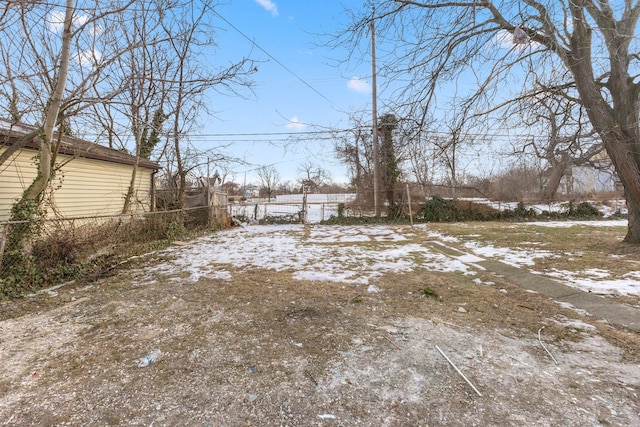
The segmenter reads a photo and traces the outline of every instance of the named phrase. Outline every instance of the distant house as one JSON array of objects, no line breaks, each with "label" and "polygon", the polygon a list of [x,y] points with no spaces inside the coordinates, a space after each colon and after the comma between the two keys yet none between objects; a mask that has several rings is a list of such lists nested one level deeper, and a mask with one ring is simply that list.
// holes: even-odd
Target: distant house
[{"label": "distant house", "polygon": [[565,176],[565,182],[567,194],[592,194],[615,191],[619,186],[619,180],[610,159],[605,151],[601,151],[596,155],[589,159],[589,164],[579,165],[573,165]]},{"label": "distant house", "polygon": [[254,185],[246,185],[244,191],[244,197],[247,199],[258,198],[259,196],[259,187],[258,187]]},{"label": "distant house", "polygon": [[319,190],[319,185],[314,181],[310,179],[306,179],[301,182],[300,192],[302,193],[306,193],[305,192],[310,194],[317,193]]},{"label": "distant house", "polygon": [[[58,169],[49,186],[44,201],[48,216],[69,217],[119,214],[122,210],[125,196],[130,184],[133,169],[136,160],[134,156],[74,137],[63,136],[56,160]],[[35,157],[38,153],[35,141],[28,141],[24,147],[18,150],[0,166],[0,221],[9,219],[11,207],[33,181],[37,174]],[[154,175],[160,168],[159,164],[140,158],[131,211],[138,212],[151,210],[153,198],[154,182]],[[0,118],[0,156],[23,136],[33,132],[35,128],[21,124],[13,124]]]},{"label": "distant house", "polygon": [[582,194],[593,194],[605,192],[612,192],[616,190],[618,183],[617,175],[611,170],[600,170],[592,167],[584,166],[574,166],[571,171],[570,178],[570,189],[573,193]]}]

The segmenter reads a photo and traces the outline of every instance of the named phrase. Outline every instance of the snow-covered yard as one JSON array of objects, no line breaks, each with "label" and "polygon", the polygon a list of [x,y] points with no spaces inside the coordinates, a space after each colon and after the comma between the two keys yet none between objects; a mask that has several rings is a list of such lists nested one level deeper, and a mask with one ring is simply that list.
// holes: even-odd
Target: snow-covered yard
[{"label": "snow-covered yard", "polygon": [[[190,281],[197,281],[201,277],[233,279],[228,267],[243,269],[257,268],[292,272],[293,279],[366,284],[375,284],[376,278],[390,272],[409,273],[418,269],[443,272],[458,272],[467,276],[478,273],[474,263],[481,257],[498,259],[518,267],[528,267],[534,265],[536,259],[565,257],[567,253],[557,253],[543,249],[528,250],[520,248],[500,247],[468,241],[462,245],[470,254],[466,257],[448,257],[421,244],[419,239],[436,239],[443,242],[462,243],[457,238],[430,231],[429,226],[423,224],[412,227],[364,226],[306,226],[300,225],[248,226],[201,238],[187,247],[172,247],[165,252],[173,254],[170,261],[146,271],[145,283],[149,283],[153,274],[174,271],[190,272]],[[601,294],[640,295],[640,264],[619,278],[604,269],[575,271],[557,270],[553,275],[565,284]],[[534,222],[527,225],[549,227],[569,227],[581,224],[590,227],[626,227],[626,221],[587,221],[583,222]],[[366,245],[367,241],[382,245]]]},{"label": "snow-covered yard", "polygon": [[[534,238],[522,247],[508,247],[436,231],[430,226],[344,226],[245,226],[216,233],[139,258],[131,266],[97,282],[69,284],[22,301],[1,304],[0,313],[0,425],[94,425],[215,426],[264,425],[287,426],[526,425],[531,426],[640,425],[640,336],[521,288],[479,267],[478,262],[490,256],[529,269],[567,256],[552,248],[539,247]],[[585,287],[576,279],[593,281],[590,286],[607,289],[617,285],[634,299],[639,287],[623,280],[637,276],[639,270],[628,269],[628,277],[615,277],[606,267],[607,253],[602,264],[560,278],[567,283]],[[424,242],[434,241],[464,250],[464,255],[445,255]],[[138,367],[138,359],[158,348],[163,354],[148,367]],[[613,228],[612,233],[624,233],[624,228]]]}]

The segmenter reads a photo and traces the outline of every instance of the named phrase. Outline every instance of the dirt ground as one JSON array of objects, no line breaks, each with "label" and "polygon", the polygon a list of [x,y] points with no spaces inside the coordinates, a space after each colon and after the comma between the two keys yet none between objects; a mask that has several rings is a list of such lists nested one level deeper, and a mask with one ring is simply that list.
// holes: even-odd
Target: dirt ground
[{"label": "dirt ground", "polygon": [[[640,425],[640,335],[566,308],[541,295],[530,293],[479,270],[477,276],[419,270],[408,273],[386,273],[376,278],[374,291],[366,284],[294,280],[291,271],[227,267],[233,279],[204,277],[192,283],[180,272],[149,285],[139,282],[144,270],[162,262],[166,254],[158,253],[141,258],[98,282],[70,284],[25,300],[2,303],[0,316],[0,425],[18,426],[99,425],[196,426],[634,426]],[[148,367],[137,367],[138,360],[158,347],[162,356]],[[493,282],[491,286],[476,285],[471,279]],[[445,358],[438,348],[452,361],[460,373]]]}]

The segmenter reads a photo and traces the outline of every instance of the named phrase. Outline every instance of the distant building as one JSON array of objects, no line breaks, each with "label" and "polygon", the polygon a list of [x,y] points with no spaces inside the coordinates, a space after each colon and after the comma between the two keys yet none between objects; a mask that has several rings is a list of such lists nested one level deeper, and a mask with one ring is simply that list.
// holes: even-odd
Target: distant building
[{"label": "distant building", "polygon": [[589,194],[605,192],[615,192],[618,181],[617,176],[614,171],[606,170],[601,170],[587,166],[574,166],[571,171],[570,177],[571,181],[570,186],[571,193],[584,194]]},{"label": "distant building", "polygon": [[246,185],[244,191],[244,196],[246,199],[259,198],[259,187],[252,185]]},{"label": "distant building", "polygon": [[595,156],[589,159],[590,164],[586,164],[578,166],[572,166],[568,172],[566,178],[566,184],[567,194],[591,194],[615,191],[619,185],[619,180],[611,161],[605,151],[601,151]]}]

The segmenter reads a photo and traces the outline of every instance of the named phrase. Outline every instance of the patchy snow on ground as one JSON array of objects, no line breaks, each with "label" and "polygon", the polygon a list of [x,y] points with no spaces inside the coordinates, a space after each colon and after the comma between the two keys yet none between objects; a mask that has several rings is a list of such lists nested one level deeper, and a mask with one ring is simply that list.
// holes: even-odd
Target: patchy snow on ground
[{"label": "patchy snow on ground", "polygon": [[[560,280],[564,284],[589,292],[605,295],[640,295],[640,271],[630,271],[621,277],[612,278],[609,271],[598,268],[592,268],[581,271],[572,271],[553,269],[545,274]],[[474,241],[463,242],[457,238],[430,232],[429,236],[434,239],[456,243],[464,247],[477,256],[497,259],[512,266],[522,268],[531,267],[536,264],[536,259],[549,259],[565,257],[573,255],[566,253],[558,254],[548,250],[513,247],[497,247],[493,245]],[[577,221],[555,222],[531,222],[526,225],[550,227],[568,227],[577,226],[600,227],[627,227],[627,220],[612,220],[610,221]]]},{"label": "patchy snow on ground", "polygon": [[[568,254],[557,254],[552,251],[535,248],[505,248],[473,241],[464,243],[459,239],[428,231],[427,224],[414,227],[383,226],[334,226],[272,225],[240,227],[198,239],[185,246],[174,246],[164,251],[166,262],[148,269],[138,284],[151,283],[160,278],[172,275],[177,269],[193,283],[202,277],[232,280],[232,274],[228,270],[229,266],[240,269],[262,268],[278,271],[290,271],[294,279],[317,281],[329,281],[368,285],[387,272],[403,273],[421,269],[442,272],[457,272],[467,275],[475,275],[481,268],[475,263],[492,258],[520,268],[532,268],[537,259],[566,257]],[[568,285],[590,292],[607,295],[640,295],[640,271],[631,271],[619,278],[612,278],[608,271],[596,267],[583,271],[553,270],[547,274]],[[407,241],[416,237],[416,233],[426,233],[429,239],[455,243],[467,249],[470,253],[457,256],[442,254],[423,244]],[[598,224],[623,223],[616,221],[580,222],[579,224],[593,226]],[[367,245],[367,242],[382,242],[384,246]],[[555,226],[548,223],[540,223],[546,226]],[[579,222],[568,222],[575,225]]]},{"label": "patchy snow on ground", "polygon": [[[435,252],[421,244],[405,242],[408,238],[416,234],[407,227],[368,226],[350,227],[315,226],[310,228],[300,225],[273,225],[269,226],[249,226],[237,228],[198,239],[187,246],[174,246],[164,251],[168,261],[145,271],[157,276],[169,275],[177,269],[189,275],[189,280],[195,282],[201,277],[215,278],[229,265],[239,269],[262,268],[278,271],[290,271],[295,279],[367,284],[386,272],[409,272],[418,268],[442,272],[458,272],[468,275],[475,275],[475,268],[469,265],[470,260],[477,260],[477,256],[458,259]],[[368,247],[365,242],[386,242],[385,247]],[[141,281],[148,281],[151,277],[147,277]]]},{"label": "patchy snow on ground", "polygon": [[550,276],[559,279],[564,283],[582,290],[588,292],[605,295],[640,295],[640,279],[639,281],[640,272],[634,271],[626,274],[620,278],[615,279],[607,278],[610,276],[609,272],[603,270],[599,270],[595,275],[593,269],[581,271],[572,271],[553,269],[545,274]]},{"label": "patchy snow on ground", "polygon": [[519,267],[524,266],[531,266],[535,265],[535,259],[540,258],[556,258],[560,256],[550,251],[540,250],[534,250],[518,248],[502,248],[491,245],[483,245],[477,242],[468,242],[464,244],[465,248],[470,249],[473,253],[486,258],[498,258],[508,264]]},{"label": "patchy snow on ground", "polygon": [[[451,237],[444,255],[427,226],[320,226],[284,225],[240,227],[219,232],[148,255],[136,270],[127,270],[82,289],[50,288],[52,295],[41,298],[60,301],[56,308],[43,310],[36,304],[32,312],[0,323],[0,425],[165,425],[398,426],[411,425],[484,426],[502,425],[553,426],[640,425],[640,368],[637,355],[637,335],[595,323],[596,319],[575,319],[547,299],[505,289],[501,279],[488,283],[489,274],[479,272],[480,254],[461,254],[462,242]],[[377,281],[386,272],[421,272],[448,271],[469,276],[475,298],[458,299],[469,287],[444,277],[440,301],[416,293],[417,282],[406,282],[396,275]],[[509,253],[487,248],[487,256],[518,258],[525,265],[530,254],[513,247]],[[162,358],[148,367],[138,368],[138,359],[158,347]],[[610,279],[603,268],[591,268],[578,274],[596,281]],[[638,279],[640,272],[629,272],[628,277]],[[424,274],[421,284],[434,278]],[[562,302],[559,307],[577,309]]]}]

